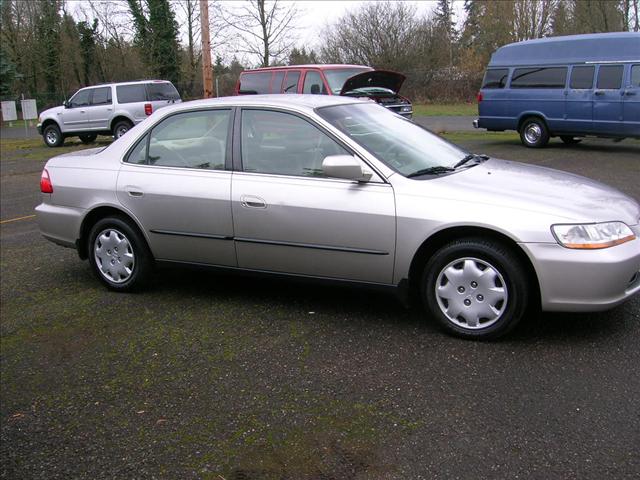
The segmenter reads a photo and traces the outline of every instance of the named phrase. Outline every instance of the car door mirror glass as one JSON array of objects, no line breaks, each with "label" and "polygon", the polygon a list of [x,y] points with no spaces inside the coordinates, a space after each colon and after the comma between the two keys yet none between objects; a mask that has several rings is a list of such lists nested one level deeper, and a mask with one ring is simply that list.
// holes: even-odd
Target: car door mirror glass
[{"label": "car door mirror glass", "polygon": [[353,156],[349,155],[332,155],[324,158],[322,165],[323,172],[327,177],[347,179],[362,182],[368,182],[372,176],[372,172],[365,172],[362,167],[361,162]]}]

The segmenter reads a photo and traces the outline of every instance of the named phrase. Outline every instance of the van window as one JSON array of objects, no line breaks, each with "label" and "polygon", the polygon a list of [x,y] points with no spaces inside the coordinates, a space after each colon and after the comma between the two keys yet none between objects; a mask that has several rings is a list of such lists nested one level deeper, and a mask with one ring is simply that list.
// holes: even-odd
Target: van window
[{"label": "van window", "polygon": [[631,82],[632,86],[639,87],[640,87],[640,65],[634,65],[632,66],[631,75]]},{"label": "van window", "polygon": [[538,68],[520,68],[515,70],[511,82],[511,88],[564,88],[566,81],[567,71],[567,67],[540,67]]},{"label": "van window", "polygon": [[307,71],[304,82],[303,91],[304,94],[326,94],[327,92],[321,77],[319,73],[315,71]]},{"label": "van window", "polygon": [[608,65],[604,66],[600,66],[598,73],[597,86],[598,89],[620,89],[622,83],[623,65]]},{"label": "van window", "polygon": [[264,94],[269,93],[272,72],[260,72],[256,73],[245,73],[241,75],[239,93],[244,94]]},{"label": "van window", "polygon": [[271,85],[271,93],[281,93],[283,79],[284,79],[285,72],[283,71],[276,71],[275,73],[274,71],[273,79]]},{"label": "van window", "polygon": [[509,72],[508,69],[488,69],[485,74],[482,85],[481,89],[488,89],[505,88]]},{"label": "van window", "polygon": [[147,100],[146,88],[144,84],[135,84],[131,85],[127,85],[117,86],[116,89],[118,103],[126,103],[143,102]]},{"label": "van window", "polygon": [[297,86],[300,76],[300,71],[288,71],[286,77],[285,81],[283,85],[283,93],[293,94],[297,93]]},{"label": "van window", "polygon": [[593,85],[593,81],[595,66],[580,66],[578,67],[573,67],[571,75],[570,88],[573,89],[591,89]]},{"label": "van window", "polygon": [[165,82],[158,83],[154,83],[156,82],[147,84],[148,95],[150,101],[169,100],[179,100],[180,96],[173,84]]}]

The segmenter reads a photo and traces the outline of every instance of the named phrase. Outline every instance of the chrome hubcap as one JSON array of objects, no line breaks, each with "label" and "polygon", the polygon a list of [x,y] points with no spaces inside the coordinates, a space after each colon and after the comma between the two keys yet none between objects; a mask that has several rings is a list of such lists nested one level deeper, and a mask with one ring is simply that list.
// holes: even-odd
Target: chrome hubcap
[{"label": "chrome hubcap", "polygon": [[51,130],[49,130],[46,134],[46,139],[49,144],[55,144],[57,141],[58,137],[55,131]]},{"label": "chrome hubcap", "polygon": [[474,330],[487,327],[498,321],[507,307],[508,294],[506,284],[500,272],[486,261],[469,257],[455,260],[444,267],[438,276],[435,289],[437,302],[442,312],[449,321],[462,328]]},{"label": "chrome hubcap", "polygon": [[129,279],[132,274],[135,264],[134,254],[129,241],[121,232],[111,228],[102,231],[96,238],[94,245],[94,255],[96,263],[101,274],[110,281],[116,283],[122,283]]},{"label": "chrome hubcap", "polygon": [[118,128],[116,131],[116,139],[117,139],[123,136],[128,130],[128,128],[123,126],[123,127]]},{"label": "chrome hubcap", "polygon": [[537,143],[540,139],[542,135],[542,130],[539,124],[533,123],[528,125],[525,129],[524,136],[528,143]]}]

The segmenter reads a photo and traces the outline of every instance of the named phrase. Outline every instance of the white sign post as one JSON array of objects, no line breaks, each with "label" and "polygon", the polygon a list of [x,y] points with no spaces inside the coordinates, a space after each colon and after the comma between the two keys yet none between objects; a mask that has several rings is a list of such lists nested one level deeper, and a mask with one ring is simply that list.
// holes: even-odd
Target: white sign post
[{"label": "white sign post", "polygon": [[[25,137],[28,137],[27,120],[32,120],[38,118],[36,103],[36,99],[21,99],[22,116],[25,124]],[[31,126],[31,122],[29,122],[29,126]]]},{"label": "white sign post", "polygon": [[4,122],[9,122],[9,126],[12,126],[12,122],[17,120],[17,116],[16,107],[15,101],[2,101],[1,104],[2,117]]}]

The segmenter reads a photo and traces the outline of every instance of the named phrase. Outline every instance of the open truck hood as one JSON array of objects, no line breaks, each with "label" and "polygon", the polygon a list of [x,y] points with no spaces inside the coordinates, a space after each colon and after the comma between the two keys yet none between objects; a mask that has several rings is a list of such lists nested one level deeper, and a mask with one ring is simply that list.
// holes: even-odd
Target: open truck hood
[{"label": "open truck hood", "polygon": [[388,89],[397,94],[399,91],[406,78],[404,75],[395,72],[382,70],[375,70],[371,71],[366,71],[351,77],[346,80],[340,93],[340,95],[344,95],[351,91],[361,88],[372,87],[379,87]]}]

